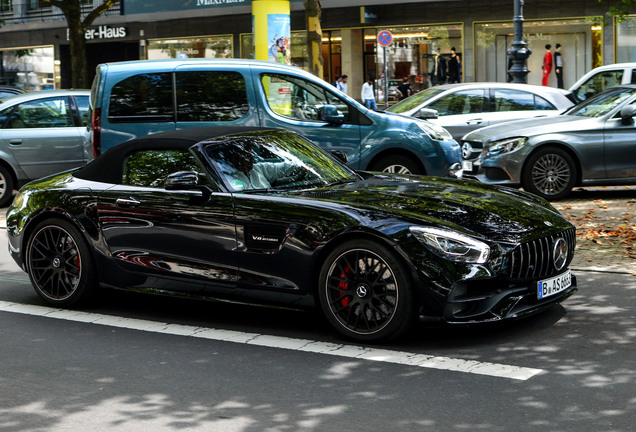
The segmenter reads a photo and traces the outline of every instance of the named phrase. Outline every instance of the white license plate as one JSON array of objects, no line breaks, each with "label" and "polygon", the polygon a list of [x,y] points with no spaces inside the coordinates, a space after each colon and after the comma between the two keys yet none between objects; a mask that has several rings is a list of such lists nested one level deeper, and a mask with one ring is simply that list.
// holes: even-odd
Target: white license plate
[{"label": "white license plate", "polygon": [[472,161],[469,161],[466,160],[462,161],[462,166],[463,170],[468,171],[472,171],[473,167],[473,165]]},{"label": "white license plate", "polygon": [[538,299],[542,299],[556,294],[563,291],[571,286],[571,272],[569,269],[567,272],[555,277],[538,282],[537,291]]}]

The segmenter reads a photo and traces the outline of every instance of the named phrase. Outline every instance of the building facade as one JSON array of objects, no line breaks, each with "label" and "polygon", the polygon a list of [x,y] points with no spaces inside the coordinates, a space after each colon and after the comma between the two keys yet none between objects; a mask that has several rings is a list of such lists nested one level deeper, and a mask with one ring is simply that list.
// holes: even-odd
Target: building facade
[{"label": "building facade", "polygon": [[[473,0],[322,0],[322,11],[324,79],[331,82],[336,75],[348,74],[348,93],[358,99],[361,85],[367,77],[382,81],[386,64],[387,77],[392,89],[406,77],[416,92],[442,80],[454,47],[460,61],[460,81],[508,81],[508,59],[506,52],[513,40],[513,1]],[[86,33],[89,69],[93,74],[97,64],[112,61],[165,58],[221,58],[234,57],[253,58],[251,0],[122,0],[120,4],[97,19]],[[528,60],[528,83],[541,84],[543,57],[546,45],[561,45],[565,87],[596,66],[618,62],[636,61],[636,15],[621,22],[603,19],[608,7],[596,0],[526,0],[523,9],[525,39],[533,53]],[[65,19],[58,8],[48,6],[43,0],[0,0],[0,18],[5,22],[0,28],[0,82],[32,89],[70,88],[70,52]],[[302,0],[291,0],[291,61],[299,67],[306,67],[307,61],[304,7]],[[389,30],[393,37],[390,45],[384,48],[377,43],[378,32]],[[100,0],[80,0],[87,12],[99,4]],[[552,72],[548,85],[556,86],[556,76]]]}]

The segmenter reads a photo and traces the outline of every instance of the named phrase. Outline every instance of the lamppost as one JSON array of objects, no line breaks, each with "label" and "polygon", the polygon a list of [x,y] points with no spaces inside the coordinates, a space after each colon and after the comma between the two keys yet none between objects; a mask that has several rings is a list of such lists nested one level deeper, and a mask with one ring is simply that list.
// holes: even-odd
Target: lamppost
[{"label": "lamppost", "polygon": [[514,40],[512,44],[512,48],[507,51],[507,53],[513,63],[508,72],[513,77],[512,82],[515,83],[527,83],[527,75],[529,71],[526,66],[526,61],[533,51],[528,49],[523,37],[523,13],[522,11],[524,0],[514,0],[514,16],[513,20],[514,24]]}]

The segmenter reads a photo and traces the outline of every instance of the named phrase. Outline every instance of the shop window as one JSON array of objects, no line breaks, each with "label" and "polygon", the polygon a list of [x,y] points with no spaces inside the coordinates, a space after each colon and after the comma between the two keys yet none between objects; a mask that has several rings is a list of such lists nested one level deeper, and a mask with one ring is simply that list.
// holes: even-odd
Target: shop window
[{"label": "shop window", "polygon": [[240,73],[227,71],[194,71],[190,72],[179,72],[176,76],[177,102],[177,121],[233,121],[247,114],[249,108],[248,104],[245,80]]},{"label": "shop window", "polygon": [[141,74],[130,77],[114,85],[111,92],[108,115],[110,120],[115,122],[120,121],[174,121],[172,82],[171,73],[157,73],[153,74]]},{"label": "shop window", "polygon": [[181,59],[192,58],[233,58],[233,40],[232,35],[217,35],[215,36],[203,36],[175,39],[150,39],[148,42],[148,60],[175,58]]},{"label": "shop window", "polygon": [[455,115],[475,113],[480,113],[484,111],[485,97],[485,93],[483,89],[476,89],[472,90],[466,90],[457,92],[441,98],[429,105],[429,107],[436,110],[440,116],[449,115]]},{"label": "shop window", "polygon": [[[128,156],[124,165],[122,180],[122,184],[133,186],[163,188],[167,179],[170,174],[181,171],[189,171],[198,172],[201,170],[195,158],[188,151],[166,150],[148,150],[135,152]],[[199,182],[204,181],[205,175],[199,174]]]},{"label": "shop window", "polygon": [[349,121],[349,107],[344,101],[334,93],[330,93],[319,86],[315,84],[300,78],[282,75],[275,75],[263,74],[261,79],[265,92],[269,106],[276,113],[293,119],[309,121],[319,121],[319,113],[325,104],[335,105],[340,114],[344,115],[346,123]]}]

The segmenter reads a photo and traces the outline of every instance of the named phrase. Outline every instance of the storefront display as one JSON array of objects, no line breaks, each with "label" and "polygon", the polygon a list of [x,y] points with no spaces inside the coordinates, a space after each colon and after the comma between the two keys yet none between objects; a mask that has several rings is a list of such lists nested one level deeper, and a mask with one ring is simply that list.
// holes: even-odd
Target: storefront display
[{"label": "storefront display", "polygon": [[[524,39],[532,53],[528,59],[527,66],[530,72],[527,76],[528,84],[541,85],[543,60],[547,44],[552,54],[559,43],[563,69],[564,88],[568,88],[587,71],[602,64],[602,27],[587,19],[542,20],[524,21]],[[512,80],[507,71],[511,66],[507,51],[511,46],[514,39],[513,22],[474,23],[475,63],[475,82],[484,81],[504,82]],[[553,70],[549,75],[547,85],[557,87],[557,77]]]},{"label": "storefront display", "polygon": [[46,46],[44,47],[27,47],[15,49],[4,49],[0,50],[0,85],[9,85],[21,88],[27,90],[45,90],[55,88],[55,81],[54,72],[55,68],[54,57],[54,50],[53,46]]},{"label": "storefront display", "polygon": [[148,59],[159,59],[176,58],[180,59],[189,58],[233,58],[233,39],[232,35],[216,35],[214,36],[203,36],[183,38],[157,39],[152,39],[148,40]]}]

